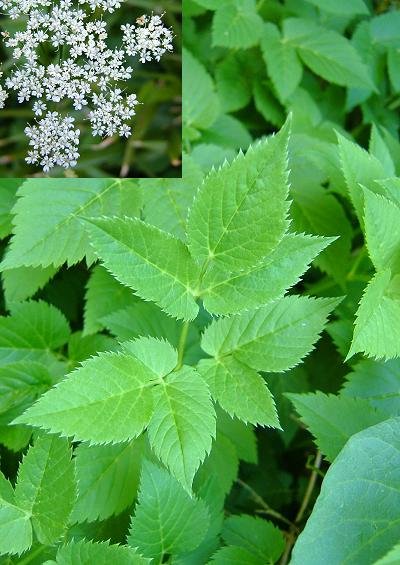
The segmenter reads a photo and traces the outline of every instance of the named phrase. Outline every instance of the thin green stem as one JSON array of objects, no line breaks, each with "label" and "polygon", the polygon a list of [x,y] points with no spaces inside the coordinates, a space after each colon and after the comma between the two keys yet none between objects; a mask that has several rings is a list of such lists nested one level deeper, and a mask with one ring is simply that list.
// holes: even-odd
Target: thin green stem
[{"label": "thin green stem", "polygon": [[291,526],[292,528],[297,529],[296,525],[280,513],[269,506],[263,498],[249,485],[245,482],[239,478],[235,481],[247,491],[254,501],[263,508],[255,511],[259,514],[263,514],[268,515]]},{"label": "thin green stem", "polygon": [[178,345],[178,360],[177,364],[175,368],[175,371],[179,370],[182,367],[185,348],[186,343],[190,325],[190,321],[186,321],[183,325]]}]

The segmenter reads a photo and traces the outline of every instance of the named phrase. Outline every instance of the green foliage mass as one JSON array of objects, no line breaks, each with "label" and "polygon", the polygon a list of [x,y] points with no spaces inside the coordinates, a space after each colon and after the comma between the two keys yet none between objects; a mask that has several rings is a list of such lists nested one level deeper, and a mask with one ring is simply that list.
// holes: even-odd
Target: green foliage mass
[{"label": "green foliage mass", "polygon": [[400,452],[400,148],[398,133],[400,24],[397,2],[358,0],[184,0],[184,179],[49,181],[0,181],[1,295],[0,356],[0,564],[36,563],[72,565],[99,563],[169,565],[394,565],[399,562]]}]

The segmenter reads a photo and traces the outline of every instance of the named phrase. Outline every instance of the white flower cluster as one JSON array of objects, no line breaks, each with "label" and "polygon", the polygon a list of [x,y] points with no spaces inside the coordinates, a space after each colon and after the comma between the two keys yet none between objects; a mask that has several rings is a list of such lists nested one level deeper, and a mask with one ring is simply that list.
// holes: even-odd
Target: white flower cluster
[{"label": "white flower cluster", "polygon": [[38,121],[37,125],[25,127],[25,132],[29,139],[29,145],[33,148],[28,153],[26,161],[31,164],[36,163],[43,167],[44,172],[47,172],[57,165],[66,168],[75,166],[79,157],[78,147],[80,130],[74,128],[74,117],[66,117],[62,118],[58,112],[49,112],[44,118]]},{"label": "white flower cluster", "polygon": [[167,51],[172,51],[172,33],[170,29],[164,27],[162,20],[159,16],[143,16],[138,20],[142,26],[138,27],[129,24],[120,26],[124,33],[123,40],[128,55],[134,56],[139,53],[141,62],[151,61],[153,58],[159,61],[162,55]]},{"label": "white flower cluster", "polygon": [[[119,48],[109,47],[106,23],[102,18],[104,12],[112,12],[121,6],[120,0],[60,0],[56,5],[50,0],[0,0],[0,12],[5,12],[13,19],[25,14],[26,28],[11,35],[3,31],[5,45],[13,50],[13,57],[18,63],[5,81],[6,89],[16,92],[20,104],[31,100],[34,112],[38,119],[37,125],[26,127],[26,132],[33,147],[27,158],[28,163],[40,163],[46,171],[55,166],[72,167],[77,163],[79,131],[72,128],[73,119],[69,116],[62,118],[58,104],[71,104],[75,111],[83,111],[84,117],[89,119],[93,136],[131,136],[130,122],[135,114],[135,107],[138,102],[134,94],[124,95],[120,85],[132,78],[133,70],[128,60],[138,55],[142,63],[153,60],[159,61],[163,54],[172,50],[173,35],[170,29],[164,27],[162,19],[159,15],[143,16],[136,21],[136,25],[128,24],[120,26],[123,32],[122,43]],[[0,86],[0,109],[7,95]],[[100,11],[100,16],[94,19],[93,10]],[[49,127],[46,143],[42,143]]]}]

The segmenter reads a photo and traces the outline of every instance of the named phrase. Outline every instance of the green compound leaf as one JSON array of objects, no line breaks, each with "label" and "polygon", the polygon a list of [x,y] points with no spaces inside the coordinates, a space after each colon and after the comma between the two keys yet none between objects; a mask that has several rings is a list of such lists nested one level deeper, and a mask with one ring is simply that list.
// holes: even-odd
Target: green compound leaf
[{"label": "green compound leaf", "polygon": [[154,412],[148,427],[148,432],[150,443],[155,453],[186,489],[190,491],[194,475],[200,464],[211,450],[212,440],[216,433],[215,414],[207,384],[193,368],[185,366],[181,369],[167,376],[160,385],[153,389],[154,405]]},{"label": "green compound leaf", "polygon": [[400,355],[400,303],[397,277],[392,280],[391,271],[388,269],[377,273],[370,281],[364,293],[357,311],[353,338],[350,350],[347,356],[349,358],[356,353],[363,352],[370,357],[391,359]]},{"label": "green compound leaf", "polygon": [[209,516],[206,506],[203,501],[191,497],[176,480],[165,470],[145,460],[143,464],[142,476],[139,496],[128,539],[128,544],[138,549],[144,556],[153,558],[152,564],[161,564],[164,555],[178,554],[195,549],[201,542],[205,536],[209,525]]},{"label": "green compound leaf", "polygon": [[101,215],[106,211],[110,214],[120,215],[129,214],[135,215],[139,212],[141,204],[141,193],[136,183],[109,179],[81,179],[75,185],[72,179],[50,179],[45,183],[39,179],[28,179],[18,191],[19,199],[14,208],[14,233],[8,253],[1,265],[3,270],[24,266],[59,266],[66,262],[70,266],[86,257],[92,262],[94,258],[85,229],[81,223],[80,218]]},{"label": "green compound leaf", "polygon": [[267,426],[280,427],[274,401],[265,381],[255,370],[245,365],[232,356],[222,357],[219,361],[213,359],[202,360],[198,366],[198,370],[207,383],[214,398],[226,412],[237,417],[245,422]]},{"label": "green compound leaf", "polygon": [[13,305],[12,315],[7,317],[0,317],[0,366],[19,361],[33,361],[51,364],[55,362],[55,358],[50,351],[63,345],[68,341],[70,333],[68,323],[63,314],[53,306],[42,301],[32,302],[34,301]]},{"label": "green compound leaf", "polygon": [[275,248],[288,228],[287,213],[289,204],[287,200],[288,190],[287,149],[289,126],[287,123],[280,133],[250,148],[245,156],[241,153],[231,164],[225,163],[218,171],[212,171],[204,181],[196,197],[188,219],[187,232],[190,252],[197,261],[204,264],[203,269],[212,264],[218,264],[229,271],[253,266]]},{"label": "green compound leaf", "polygon": [[368,67],[364,64],[360,56],[348,39],[336,32],[318,25],[311,21],[298,18],[289,18],[283,21],[283,32],[284,40],[297,49],[300,56],[306,65],[315,73],[328,81],[343,86],[376,89],[370,76]]},{"label": "green compound leaf", "polygon": [[328,471],[323,482],[321,491],[311,516],[295,544],[291,565],[303,565],[307,563],[323,563],[327,565],[347,564],[360,565],[374,562],[385,555],[400,539],[400,523],[398,510],[400,502],[400,418],[394,418],[368,428],[351,437]]},{"label": "green compound leaf", "polygon": [[263,28],[263,19],[258,15],[256,7],[256,0],[232,0],[222,5],[215,13],[213,21],[212,30],[213,45],[238,49],[244,49],[256,45],[261,37]]},{"label": "green compound leaf", "polygon": [[316,443],[321,452],[326,456],[329,461],[333,461],[350,437],[356,433],[385,420],[387,416],[372,406],[368,400],[343,396],[327,395],[321,392],[309,394],[296,394],[290,393],[286,394],[293,403],[302,420],[316,439]]},{"label": "green compound leaf", "polygon": [[87,225],[91,240],[95,250],[106,268],[114,275],[117,280],[133,289],[139,296],[146,300],[151,300],[155,302],[170,315],[187,320],[194,319],[198,312],[198,307],[193,296],[193,292],[199,275],[199,270],[184,244],[170,235],[140,220],[132,218],[101,218],[92,220]]},{"label": "green compound leaf", "polygon": [[15,493],[15,503],[31,516],[33,528],[38,541],[43,544],[50,544],[56,541],[66,528],[67,524],[76,497],[74,468],[71,458],[72,453],[68,440],[53,436],[43,436],[38,438],[30,449],[20,465]]},{"label": "green compound leaf", "polygon": [[335,239],[333,238],[315,237],[303,234],[286,234],[275,249],[262,261],[256,267],[245,269],[239,272],[230,274],[222,267],[215,265],[204,276],[202,286],[200,290],[205,308],[212,313],[222,315],[233,314],[267,304],[280,297],[291,287],[295,285],[306,270],[313,259]]},{"label": "green compound leaf", "polygon": [[149,565],[150,561],[141,556],[132,547],[117,545],[109,545],[109,542],[95,542],[82,540],[77,542],[72,542],[60,547],[58,550],[55,563],[59,565],[109,565],[113,563],[117,565]]},{"label": "green compound leaf", "polygon": [[149,422],[153,411],[153,403],[151,389],[151,383],[158,380],[158,376],[133,355],[112,352],[101,354],[84,362],[64,380],[50,390],[21,416],[14,421],[18,423],[24,423],[40,427],[65,436],[73,436],[77,439],[95,444],[124,442],[132,439],[140,434]]},{"label": "green compound leaf", "polygon": [[366,241],[370,257],[377,271],[389,268],[395,273],[400,273],[400,206],[394,203],[383,196],[374,193],[368,190],[364,190],[365,224]]},{"label": "green compound leaf", "polygon": [[286,371],[300,362],[302,358],[310,352],[325,324],[329,314],[341,300],[333,298],[319,299],[295,296],[288,296],[259,309],[213,322],[204,332],[201,345],[205,352],[219,359],[231,355],[248,366],[258,370],[274,372]]},{"label": "green compound leaf", "polygon": [[114,445],[92,446],[86,443],[81,443],[75,451],[75,459],[78,493],[78,497],[70,520],[81,522],[86,521],[103,520],[114,514],[118,514],[131,505],[135,497],[139,482],[139,477],[143,447],[143,442],[140,438],[127,443],[122,443]]},{"label": "green compound leaf", "polygon": [[264,60],[266,64],[268,73],[273,83],[275,89],[281,101],[287,100],[295,90],[299,84],[301,80],[303,72],[303,68],[298,56],[295,48],[287,42],[282,41],[281,33],[276,25],[271,23],[265,23],[264,30],[261,42],[261,47]]}]

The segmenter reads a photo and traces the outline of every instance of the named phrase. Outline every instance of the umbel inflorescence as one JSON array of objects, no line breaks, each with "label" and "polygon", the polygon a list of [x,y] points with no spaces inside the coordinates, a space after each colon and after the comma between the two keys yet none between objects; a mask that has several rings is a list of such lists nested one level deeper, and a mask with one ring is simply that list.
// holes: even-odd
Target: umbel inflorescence
[{"label": "umbel inflorescence", "polygon": [[11,73],[5,80],[5,88],[0,85],[0,109],[4,106],[9,91],[16,91],[19,103],[30,102],[37,120],[24,129],[29,139],[30,149],[26,158],[28,163],[40,165],[46,173],[57,165],[66,168],[75,166],[79,157],[79,142],[80,132],[69,110],[81,111],[83,119],[89,120],[93,136],[131,136],[131,123],[138,101],[135,94],[124,94],[124,88],[134,72],[128,61],[137,55],[141,63],[153,60],[159,61],[166,51],[172,51],[172,31],[164,26],[159,15],[142,16],[133,24],[122,25],[122,43],[117,49],[108,46],[107,25],[104,16],[122,6],[120,0],[60,0],[57,4],[50,0],[0,0],[0,11],[13,19],[24,17],[26,21],[25,29],[10,35],[6,30],[2,33],[5,45],[13,49],[13,54],[16,64]]}]

